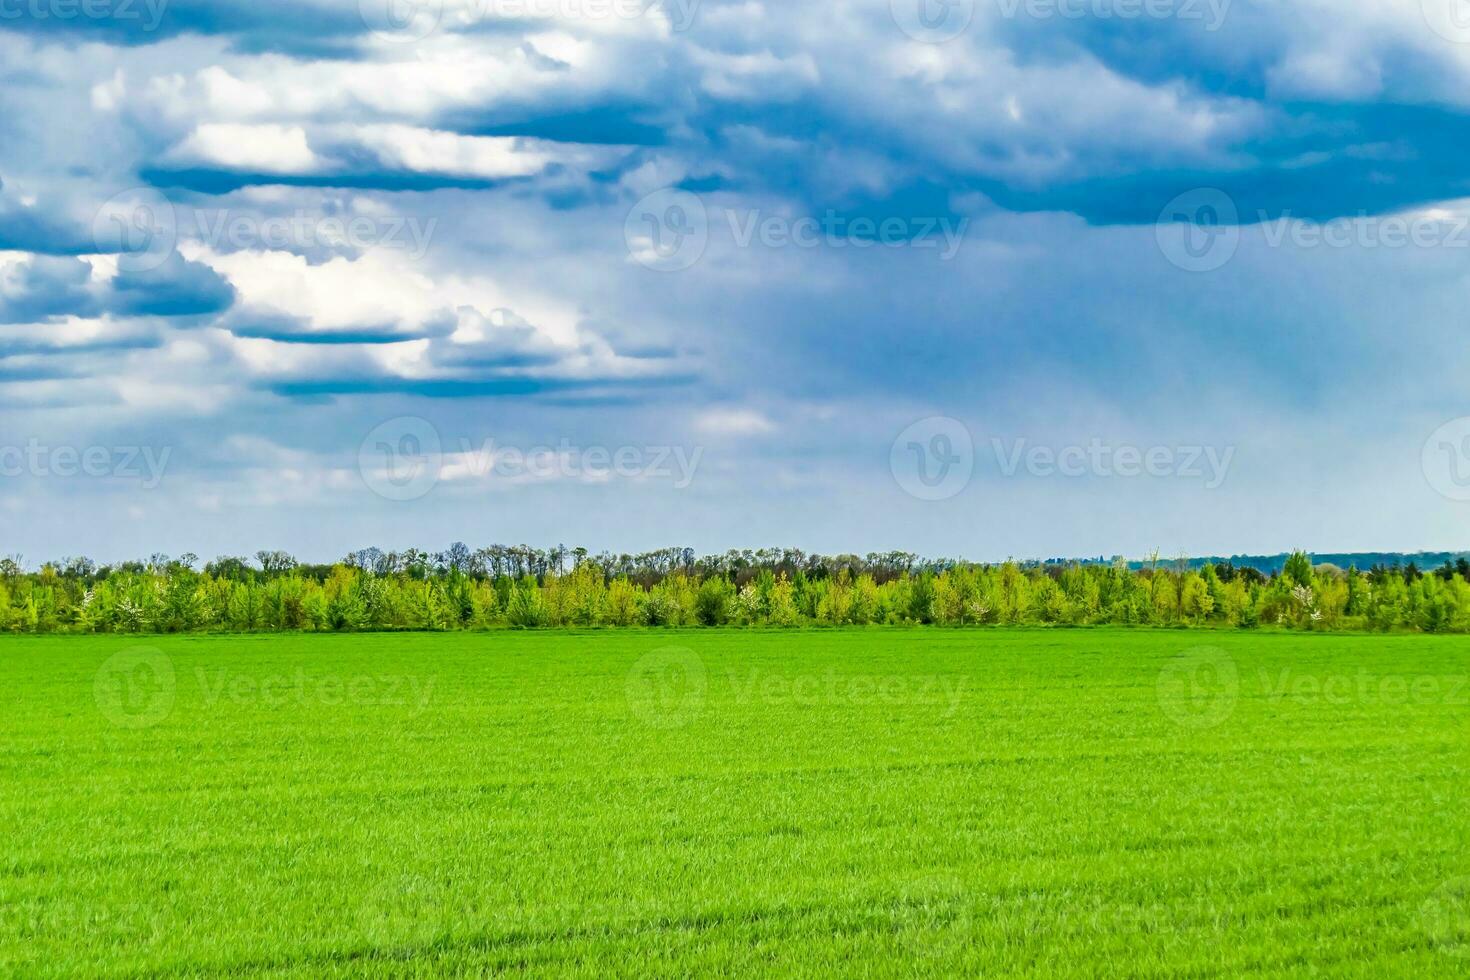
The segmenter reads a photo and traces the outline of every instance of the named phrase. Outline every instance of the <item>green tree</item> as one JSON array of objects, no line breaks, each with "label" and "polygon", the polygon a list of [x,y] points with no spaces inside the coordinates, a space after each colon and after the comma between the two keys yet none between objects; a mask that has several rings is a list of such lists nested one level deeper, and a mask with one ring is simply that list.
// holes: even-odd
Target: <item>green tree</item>
[{"label": "green tree", "polygon": [[1308,588],[1313,587],[1313,565],[1308,555],[1302,551],[1294,551],[1286,560],[1283,570],[1283,576],[1290,581],[1292,585]]}]

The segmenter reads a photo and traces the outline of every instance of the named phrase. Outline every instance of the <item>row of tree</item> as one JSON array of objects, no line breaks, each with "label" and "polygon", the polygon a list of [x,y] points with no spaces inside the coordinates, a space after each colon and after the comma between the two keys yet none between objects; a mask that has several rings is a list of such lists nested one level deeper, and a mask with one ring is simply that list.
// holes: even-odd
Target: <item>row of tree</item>
[{"label": "row of tree", "polygon": [[[913,553],[895,552],[827,556],[790,548],[732,550],[722,554],[700,556],[691,548],[668,548],[636,554],[591,553],[585,548],[492,545],[476,549],[458,541],[442,551],[384,551],[375,547],[354,551],[337,563],[379,576],[401,575],[422,580],[455,572],[477,579],[543,577],[563,574],[589,561],[597,565],[609,579],[624,577],[647,588],[676,573],[699,578],[722,575],[741,585],[763,570],[790,578],[800,573],[812,577],[832,577],[845,570],[853,575],[869,574],[879,583],[920,571],[942,571],[960,563],[946,559],[922,559]],[[234,580],[294,573],[324,581],[335,565],[303,565],[285,551],[258,551],[253,559],[224,556],[203,566],[204,573]],[[95,581],[115,573],[197,568],[201,559],[190,553],[175,559],[157,553],[147,560],[102,567],[88,558],[71,558],[49,564],[63,578]],[[20,558],[0,559],[0,577],[21,571]]]},{"label": "row of tree", "polygon": [[590,556],[583,550],[471,549],[458,544],[441,553],[363,551],[331,566],[303,566],[282,552],[261,552],[254,561],[225,557],[199,568],[194,556],[101,567],[82,558],[27,572],[18,559],[0,559],[0,630],[16,632],[137,633],[211,631],[333,631],[593,627],[868,625],[872,624],[1005,625],[1127,625],[1470,632],[1470,566],[1463,561],[1426,575],[1412,568],[1337,569],[1295,553],[1275,577],[1227,564],[1189,567],[1156,563],[1134,570],[1125,564],[979,564],[922,560],[907,554],[826,557],[776,549],[699,559],[683,548],[634,557]]}]

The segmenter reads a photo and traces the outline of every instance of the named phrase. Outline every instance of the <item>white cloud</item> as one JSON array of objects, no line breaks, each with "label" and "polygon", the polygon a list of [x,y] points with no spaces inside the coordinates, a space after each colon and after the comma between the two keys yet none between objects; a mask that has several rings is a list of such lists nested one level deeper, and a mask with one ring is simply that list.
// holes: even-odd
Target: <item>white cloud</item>
[{"label": "white cloud", "polygon": [[532,176],[554,163],[569,163],[583,168],[612,159],[614,154],[514,137],[477,137],[401,125],[385,125],[351,127],[342,134],[374,154],[384,166],[421,172],[471,176],[494,179]]},{"label": "white cloud", "polygon": [[775,430],[776,425],[757,410],[746,408],[718,408],[703,412],[695,420],[696,428],[704,432],[718,435],[751,436],[769,433]]},{"label": "white cloud", "polygon": [[279,174],[309,173],[318,169],[322,163],[308,144],[307,135],[303,127],[268,124],[207,123],[199,125],[169,156],[175,162],[211,164],[234,170],[257,170]]}]

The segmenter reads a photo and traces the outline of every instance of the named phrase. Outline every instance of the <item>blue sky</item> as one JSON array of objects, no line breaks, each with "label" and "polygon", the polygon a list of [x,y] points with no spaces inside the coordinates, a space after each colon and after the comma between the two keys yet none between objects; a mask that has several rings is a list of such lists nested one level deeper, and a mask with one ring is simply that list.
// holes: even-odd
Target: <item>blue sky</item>
[{"label": "blue sky", "polygon": [[506,541],[639,551],[678,542],[705,550],[787,543],[819,551],[907,550],[974,557],[1470,548],[1470,349],[1465,311],[1470,260],[1470,13],[1456,0],[1273,3],[1247,0],[875,0],[813,4],[676,0],[297,0],[0,0],[0,498],[0,551],[30,558],[242,553],[277,546],[322,561],[356,548]]}]

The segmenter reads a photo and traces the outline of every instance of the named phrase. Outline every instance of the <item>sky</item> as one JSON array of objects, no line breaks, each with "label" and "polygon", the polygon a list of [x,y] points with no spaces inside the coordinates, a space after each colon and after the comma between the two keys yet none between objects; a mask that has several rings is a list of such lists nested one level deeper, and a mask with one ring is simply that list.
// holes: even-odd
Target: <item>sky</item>
[{"label": "sky", "polygon": [[794,546],[827,553],[896,550],[980,559],[1470,548],[1470,169],[1470,4],[1462,0],[829,0],[0,0],[0,553],[45,558],[247,554],[270,547],[322,562],[358,548],[530,542],[626,551]]}]

